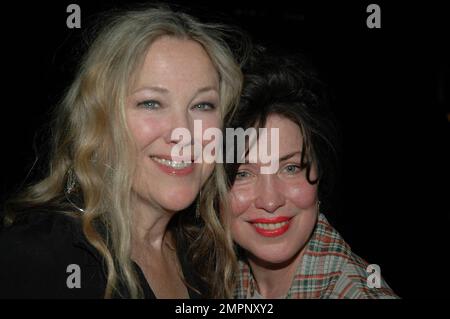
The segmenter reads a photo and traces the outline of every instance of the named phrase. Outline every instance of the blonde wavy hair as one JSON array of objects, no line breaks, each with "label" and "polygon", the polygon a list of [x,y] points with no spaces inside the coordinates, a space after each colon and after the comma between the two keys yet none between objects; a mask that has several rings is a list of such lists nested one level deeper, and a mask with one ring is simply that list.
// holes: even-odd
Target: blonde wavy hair
[{"label": "blonde wavy hair", "polygon": [[[114,14],[100,31],[82,60],[78,71],[72,84],[56,109],[52,135],[52,150],[48,173],[44,179],[26,189],[6,206],[7,222],[11,224],[13,213],[41,207],[53,207],[55,211],[69,213],[81,218],[83,231],[87,239],[105,259],[107,267],[107,282],[104,298],[110,298],[119,293],[118,286],[125,285],[131,298],[144,297],[131,261],[131,187],[135,169],[133,142],[126,124],[125,102],[134,78],[151,44],[160,36],[169,36],[196,41],[202,45],[217,69],[220,79],[220,105],[222,117],[233,110],[239,99],[242,82],[240,67],[226,37],[234,30],[222,25],[202,23],[187,14],[175,11],[166,6],[158,6],[126,11]],[[196,272],[208,288],[203,297],[214,298],[227,298],[232,296],[232,284],[236,266],[231,237],[222,224],[218,212],[218,205],[226,206],[226,180],[222,166],[216,165],[215,169],[202,188],[200,203],[201,221],[197,224],[190,221],[186,213],[179,213],[170,227],[176,240],[188,242],[188,255]],[[68,203],[64,191],[71,173],[77,181],[77,190],[84,212],[78,212]],[[105,234],[98,233],[98,223],[105,230]]]}]

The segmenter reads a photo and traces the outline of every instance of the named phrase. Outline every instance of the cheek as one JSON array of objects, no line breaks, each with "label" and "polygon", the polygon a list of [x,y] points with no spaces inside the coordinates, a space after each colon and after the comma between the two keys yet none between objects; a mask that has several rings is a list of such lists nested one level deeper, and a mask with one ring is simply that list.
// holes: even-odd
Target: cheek
[{"label": "cheek", "polygon": [[231,210],[234,218],[235,217],[239,216],[242,214],[246,212],[249,207],[251,203],[251,197],[248,191],[242,189],[234,188],[233,188],[230,193],[230,198]]},{"label": "cheek", "polygon": [[[201,131],[197,130],[197,126],[194,122],[194,128],[193,137],[195,141],[194,144],[197,145],[201,145],[201,149],[203,161],[203,166],[218,162],[223,162],[223,156],[219,156],[223,153],[221,151],[223,143],[223,135],[220,124],[221,124],[218,116],[212,113],[205,117],[201,121]],[[194,154],[196,154],[196,149],[194,145]]]},{"label": "cheek", "polygon": [[[220,129],[221,127],[221,120],[218,112],[211,112],[211,114],[209,114],[201,118],[202,128],[202,137],[205,136],[205,131],[209,129],[209,128],[213,128]],[[207,144],[211,141],[209,140],[203,140],[203,144]]]},{"label": "cheek", "polygon": [[316,204],[317,196],[317,184],[313,185],[309,184],[306,180],[300,183],[296,184],[290,186],[285,189],[286,198],[289,198],[291,202],[292,202],[298,207],[302,209],[306,209],[311,207]]},{"label": "cheek", "polygon": [[130,115],[127,121],[135,142],[140,150],[145,147],[157,138],[162,130],[161,121],[158,121],[152,118],[147,117],[138,117],[134,115]]}]

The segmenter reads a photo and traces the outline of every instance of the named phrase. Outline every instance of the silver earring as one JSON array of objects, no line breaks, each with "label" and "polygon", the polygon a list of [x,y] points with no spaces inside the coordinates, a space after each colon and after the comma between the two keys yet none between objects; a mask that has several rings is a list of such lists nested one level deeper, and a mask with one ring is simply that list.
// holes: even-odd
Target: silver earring
[{"label": "silver earring", "polygon": [[75,189],[76,187],[76,183],[74,174],[72,169],[69,169],[67,173],[67,179],[65,188],[65,192],[68,194],[72,193]]},{"label": "silver earring", "polygon": [[200,219],[200,208],[201,194],[201,190],[200,192],[196,203],[195,216],[196,219]]},{"label": "silver earring", "polygon": [[75,191],[77,187],[76,178],[72,168],[70,168],[67,173],[67,179],[64,191],[64,194],[67,201],[75,208],[79,211],[85,214],[85,210],[84,210],[75,204],[70,198],[70,194]]},{"label": "silver earring", "polygon": [[320,213],[320,206],[321,202],[319,199],[317,202],[317,212]]}]

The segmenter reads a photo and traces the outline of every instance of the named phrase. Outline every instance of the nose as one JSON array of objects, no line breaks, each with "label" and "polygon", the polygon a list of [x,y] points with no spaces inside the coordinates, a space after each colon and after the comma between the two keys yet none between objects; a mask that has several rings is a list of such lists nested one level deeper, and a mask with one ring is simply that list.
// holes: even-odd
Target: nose
[{"label": "nose", "polygon": [[272,174],[261,174],[257,184],[257,190],[255,204],[255,208],[262,209],[270,213],[274,213],[277,209],[285,205],[285,197],[277,183],[276,179],[276,175]]},{"label": "nose", "polygon": [[174,145],[182,142],[183,144],[182,146],[188,145],[192,143],[192,126],[193,128],[192,120],[187,112],[182,111],[178,109],[174,109],[170,116],[167,120],[168,128],[165,134],[164,139],[166,143]]}]

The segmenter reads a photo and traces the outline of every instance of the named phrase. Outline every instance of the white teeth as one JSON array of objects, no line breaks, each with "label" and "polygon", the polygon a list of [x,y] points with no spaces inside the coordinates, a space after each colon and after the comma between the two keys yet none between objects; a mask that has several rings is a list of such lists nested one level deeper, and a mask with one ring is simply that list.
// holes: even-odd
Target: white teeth
[{"label": "white teeth", "polygon": [[286,222],[274,223],[255,223],[253,224],[255,227],[267,230],[274,230],[282,227],[286,225],[289,221],[284,221]]},{"label": "white teeth", "polygon": [[166,159],[164,159],[156,157],[151,157],[152,159],[161,164],[172,168],[175,169],[183,169],[191,165],[193,164],[189,162],[179,162]]}]

